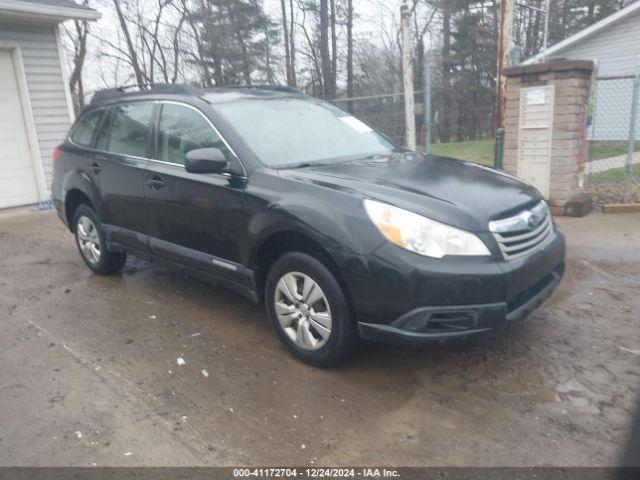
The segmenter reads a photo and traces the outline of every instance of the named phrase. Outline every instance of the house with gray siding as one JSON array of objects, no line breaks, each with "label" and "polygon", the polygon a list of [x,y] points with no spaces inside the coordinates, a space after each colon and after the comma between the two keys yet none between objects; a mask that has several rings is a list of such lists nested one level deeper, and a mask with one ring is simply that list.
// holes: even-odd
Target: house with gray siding
[{"label": "house with gray siding", "polygon": [[96,10],[77,5],[69,0],[0,0],[0,209],[37,203],[48,199],[52,168],[52,151],[64,138],[74,117],[70,94],[66,77],[62,43],[60,37],[60,23],[70,19],[91,21],[100,18]]},{"label": "house with gray siding", "polygon": [[[543,60],[552,61],[556,59],[581,60],[595,60],[597,65],[595,88],[593,94],[592,122],[589,128],[589,139],[601,141],[620,141],[627,140],[629,134],[631,102],[634,76],[640,71],[640,1],[637,1],[555,45],[522,63],[526,66]],[[636,138],[640,140],[640,117],[637,121]]]}]

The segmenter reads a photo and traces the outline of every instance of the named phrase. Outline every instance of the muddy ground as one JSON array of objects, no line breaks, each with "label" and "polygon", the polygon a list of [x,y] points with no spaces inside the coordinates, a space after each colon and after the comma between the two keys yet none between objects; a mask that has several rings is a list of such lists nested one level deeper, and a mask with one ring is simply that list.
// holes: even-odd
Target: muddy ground
[{"label": "muddy ground", "polygon": [[[479,342],[409,350],[370,344],[347,367],[330,371],[317,370],[296,361],[281,347],[261,308],[228,291],[217,289],[161,267],[130,259],[122,275],[108,278],[92,275],[78,256],[73,240],[53,213],[0,214],[0,465],[319,465],[375,464],[400,465],[613,465],[618,457],[640,382],[640,215],[592,215],[582,219],[559,219],[569,239],[567,275],[559,290],[540,310],[502,335]],[[178,356],[187,363],[179,367]]]}]

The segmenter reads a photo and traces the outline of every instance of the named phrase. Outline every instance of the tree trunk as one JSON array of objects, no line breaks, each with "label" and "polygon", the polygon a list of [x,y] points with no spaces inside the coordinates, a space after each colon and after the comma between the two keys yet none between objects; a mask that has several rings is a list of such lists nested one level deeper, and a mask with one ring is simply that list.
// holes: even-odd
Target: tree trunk
[{"label": "tree trunk", "polygon": [[243,79],[246,85],[251,85],[251,69],[248,56],[247,47],[242,37],[242,35],[239,31],[236,36],[241,47],[242,61],[242,69]]},{"label": "tree trunk", "polygon": [[291,73],[291,60],[289,42],[290,37],[289,32],[287,25],[287,16],[286,9],[285,0],[281,0],[282,22],[283,37],[284,43],[285,53],[285,57],[286,77],[288,85],[292,85],[293,81]]},{"label": "tree trunk", "polygon": [[[348,0],[347,5],[347,22],[346,26],[347,30],[347,98],[354,98],[354,83],[353,60],[353,0]],[[353,113],[353,101],[348,101],[348,108],[349,112]]]},{"label": "tree trunk", "polygon": [[[290,30],[289,39],[290,53],[291,75],[291,86],[295,87],[297,88],[296,65],[296,53],[295,32],[294,11],[293,0],[289,0],[290,12]],[[285,34],[286,36],[286,29]]]},{"label": "tree trunk", "polygon": [[441,99],[439,115],[440,119],[438,128],[441,142],[449,142],[451,134],[450,115],[452,107],[450,99],[451,97],[451,16],[448,0],[441,1],[442,15],[443,40],[442,53],[442,73],[443,89],[440,96]]},{"label": "tree trunk", "polygon": [[73,104],[75,113],[78,114],[84,106],[84,94],[82,73],[86,56],[86,44],[89,27],[87,22],[82,22],[77,20],[73,21],[77,37],[74,41],[74,47],[73,70],[69,79],[69,87],[73,97]]},{"label": "tree trunk", "polygon": [[138,57],[129,31],[125,17],[120,7],[119,0],[111,0],[113,2],[126,43],[130,61],[136,80],[138,86],[141,90],[145,89],[145,78],[138,61]]},{"label": "tree trunk", "polygon": [[331,81],[331,62],[329,49],[328,28],[329,27],[328,0],[320,0],[320,52],[322,73],[323,89],[323,96],[326,100],[332,98]]},{"label": "tree trunk", "polygon": [[241,66],[241,70],[243,82],[247,85],[251,85],[251,69],[247,45],[244,36],[245,35],[240,26],[241,19],[238,19],[233,10],[229,11],[229,17],[233,31],[239,46],[240,46]]},{"label": "tree trunk", "polygon": [[179,66],[180,54],[181,46],[179,40],[180,34],[182,30],[186,17],[185,12],[182,12],[182,15],[174,33],[173,38],[173,73],[171,83],[175,84],[178,78],[180,69]]},{"label": "tree trunk", "polygon": [[414,83],[414,90],[419,91],[423,89],[424,85],[425,58],[425,49],[424,42],[420,38],[416,45],[415,50],[415,65],[414,72],[415,70]]},{"label": "tree trunk", "polygon": [[265,54],[265,63],[267,78],[266,80],[269,85],[273,85],[275,83],[274,80],[273,69],[271,63],[271,49],[269,31],[268,26],[264,27],[265,38],[266,40],[265,45],[266,49]]},{"label": "tree trunk", "polygon": [[336,11],[335,0],[330,0],[330,19],[331,41],[332,48],[331,51],[331,73],[330,98],[336,98],[337,82],[337,46],[336,23]]}]

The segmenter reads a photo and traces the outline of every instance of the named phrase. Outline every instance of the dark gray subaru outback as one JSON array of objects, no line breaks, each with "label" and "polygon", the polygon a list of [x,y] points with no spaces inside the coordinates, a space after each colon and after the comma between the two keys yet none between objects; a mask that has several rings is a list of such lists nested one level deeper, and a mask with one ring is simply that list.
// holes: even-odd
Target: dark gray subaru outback
[{"label": "dark gray subaru outback", "polygon": [[467,337],[498,329],[531,313],[554,291],[564,273],[565,237],[556,227],[538,190],[503,172],[454,159],[419,155],[400,148],[345,111],[287,88],[269,87],[225,88],[207,91],[184,86],[157,86],[146,92],[99,91],[77,120],[65,142],[56,149],[52,189],[56,210],[75,237],[82,258],[90,269],[102,275],[119,272],[129,254],[183,268],[197,276],[240,292],[255,302],[262,301],[282,342],[301,360],[319,366],[332,366],[344,361],[360,338],[400,344],[413,344]]}]

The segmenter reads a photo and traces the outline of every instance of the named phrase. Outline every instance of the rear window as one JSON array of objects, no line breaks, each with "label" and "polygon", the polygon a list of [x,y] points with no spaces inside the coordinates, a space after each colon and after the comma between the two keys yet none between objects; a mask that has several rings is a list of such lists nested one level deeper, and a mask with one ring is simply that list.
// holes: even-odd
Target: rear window
[{"label": "rear window", "polygon": [[104,110],[99,110],[91,111],[82,116],[77,123],[72,133],[71,138],[74,143],[84,146],[90,146],[96,129],[102,114]]},{"label": "rear window", "polygon": [[108,121],[100,133],[96,147],[101,150],[126,155],[140,157],[146,157],[146,152],[147,140],[149,133],[154,104],[150,103],[135,103],[114,106],[110,109]]}]

